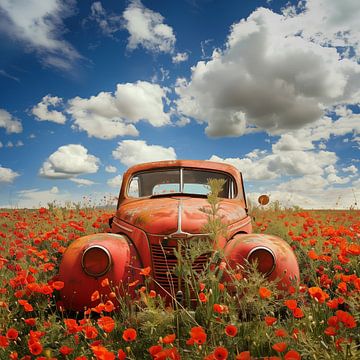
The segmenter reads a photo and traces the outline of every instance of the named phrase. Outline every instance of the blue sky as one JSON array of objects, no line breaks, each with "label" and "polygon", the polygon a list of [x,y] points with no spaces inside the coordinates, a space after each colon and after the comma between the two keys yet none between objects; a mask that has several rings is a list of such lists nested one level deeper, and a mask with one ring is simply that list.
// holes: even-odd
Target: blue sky
[{"label": "blue sky", "polygon": [[101,202],[117,195],[123,172],[130,166],[140,162],[168,159],[199,159],[229,162],[243,172],[248,195],[254,200],[261,193],[266,193],[286,206],[297,205],[308,208],[350,208],[360,201],[359,157],[360,134],[360,22],[360,6],[357,0],[258,1],[248,0],[174,0],[112,1],[0,0],[0,207],[35,207],[52,202],[84,201]]}]

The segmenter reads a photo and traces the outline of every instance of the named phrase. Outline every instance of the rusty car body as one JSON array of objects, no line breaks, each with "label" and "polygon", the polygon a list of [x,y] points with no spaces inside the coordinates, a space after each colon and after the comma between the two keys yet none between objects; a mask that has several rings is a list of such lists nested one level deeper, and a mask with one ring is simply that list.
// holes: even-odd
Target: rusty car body
[{"label": "rusty car body", "polygon": [[[110,232],[84,236],[74,241],[65,252],[60,266],[58,279],[63,281],[65,285],[60,294],[62,304],[66,309],[79,310],[95,306],[99,299],[91,300],[91,296],[97,289],[103,300],[110,299],[115,288],[120,295],[124,288],[130,296],[136,296],[136,286],[145,284],[145,274],[140,269],[151,269],[151,287],[158,293],[166,297],[171,292],[180,290],[181,284],[172,272],[179,259],[173,254],[180,242],[190,242],[196,239],[208,239],[209,235],[202,230],[208,219],[205,209],[209,207],[207,199],[209,179],[223,179],[224,184],[219,197],[219,214],[227,229],[226,236],[220,238],[216,246],[222,249],[224,260],[233,267],[257,260],[259,270],[271,280],[279,279],[279,287],[286,288],[299,279],[299,270],[296,258],[289,244],[277,236],[252,233],[252,219],[248,213],[241,172],[229,164],[195,160],[176,160],[139,164],[128,169],[124,175],[115,216],[111,219]],[[193,266],[195,270],[201,269],[209,259],[209,253],[205,253],[195,260]],[[103,279],[108,279],[112,287],[101,287]]]}]

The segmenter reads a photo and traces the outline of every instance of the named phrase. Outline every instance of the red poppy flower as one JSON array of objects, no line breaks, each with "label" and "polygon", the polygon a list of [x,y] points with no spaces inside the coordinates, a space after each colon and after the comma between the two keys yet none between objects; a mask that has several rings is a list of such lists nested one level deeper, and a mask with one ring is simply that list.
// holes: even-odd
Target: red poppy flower
[{"label": "red poppy flower", "polygon": [[16,340],[18,337],[18,331],[16,329],[12,328],[10,328],[7,332],[6,337],[10,340]]},{"label": "red poppy flower", "polygon": [[202,327],[193,327],[190,331],[191,340],[195,343],[199,345],[206,343],[207,335]]},{"label": "red poppy flower", "polygon": [[199,295],[199,298],[200,302],[205,303],[207,302],[207,298],[205,294],[201,292],[202,293],[199,293],[198,297]]},{"label": "red poppy flower", "polygon": [[97,329],[94,327],[89,325],[84,327],[83,330],[85,333],[85,338],[88,339],[93,339],[97,337],[98,333]]},{"label": "red poppy flower", "polygon": [[259,294],[262,299],[266,299],[270,297],[272,293],[270,290],[265,287],[260,287],[259,290]]},{"label": "red poppy flower", "polygon": [[284,342],[280,342],[275,344],[271,347],[276,351],[279,352],[284,352],[286,350],[287,346],[288,345]]},{"label": "red poppy flower", "polygon": [[164,348],[160,345],[155,345],[151,346],[148,350],[148,351],[152,356],[153,357],[163,349]]},{"label": "red poppy flower", "polygon": [[221,346],[220,346],[215,349],[213,355],[214,353],[214,358],[218,360],[226,360],[228,356],[228,350],[225,348]]},{"label": "red poppy flower", "polygon": [[150,298],[155,298],[156,296],[156,291],[152,290],[150,290],[149,295]]},{"label": "red poppy flower", "polygon": [[308,290],[310,296],[320,303],[323,303],[328,297],[329,299],[329,295],[320,288],[318,287],[310,287]]},{"label": "red poppy flower", "polygon": [[109,286],[110,282],[109,284],[109,279],[107,278],[103,279],[101,282],[101,286],[104,287]]},{"label": "red poppy flower", "polygon": [[125,352],[121,349],[119,349],[117,355],[119,360],[126,360],[126,356],[127,357]]},{"label": "red poppy flower", "polygon": [[233,325],[227,325],[225,328],[225,332],[227,336],[232,337],[236,336],[237,332],[237,327]]},{"label": "red poppy flower", "polygon": [[123,333],[122,337],[126,342],[130,342],[135,340],[137,336],[137,334],[136,330],[132,328],[127,328]]},{"label": "red poppy flower", "polygon": [[176,335],[174,334],[168,334],[170,335],[166,335],[162,340],[162,341],[164,344],[168,344],[173,343],[176,337]]},{"label": "red poppy flower", "polygon": [[104,316],[100,318],[99,318],[97,322],[100,327],[106,332],[109,333],[113,330],[115,326],[115,322],[114,319],[108,316]]},{"label": "red poppy flower", "polygon": [[298,307],[294,309],[293,312],[293,316],[296,318],[300,318],[304,317],[304,314],[302,310],[300,309],[302,308],[298,308]]},{"label": "red poppy flower", "polygon": [[244,351],[242,352],[238,354],[237,354],[235,359],[238,360],[251,360],[251,356],[250,351]]},{"label": "red poppy flower", "polygon": [[34,341],[36,342],[29,341],[28,348],[29,346],[29,351],[34,355],[40,355],[43,350],[43,348],[40,342]]},{"label": "red poppy flower", "polygon": [[52,284],[53,289],[57,290],[61,290],[64,286],[64,282],[62,281],[54,281]]},{"label": "red poppy flower", "polygon": [[64,345],[65,346],[61,346],[59,350],[61,354],[65,356],[71,354],[74,350],[74,349]]},{"label": "red poppy flower", "polygon": [[24,319],[25,323],[29,326],[35,326],[36,322],[36,319],[34,318],[27,318],[29,319]]},{"label": "red poppy flower", "polygon": [[301,360],[301,356],[300,355],[297,351],[293,350],[291,350],[287,352],[284,357],[285,360]]},{"label": "red poppy flower", "polygon": [[275,336],[280,337],[286,337],[288,335],[286,331],[283,329],[279,329],[275,330]]},{"label": "red poppy flower", "polygon": [[264,320],[265,320],[266,325],[269,326],[273,325],[277,320],[277,318],[268,316],[265,316]]},{"label": "red poppy flower", "polygon": [[0,347],[5,348],[9,346],[9,341],[7,337],[6,336],[0,335]]},{"label": "red poppy flower", "polygon": [[294,300],[288,299],[290,300],[285,300],[285,302],[284,303],[287,308],[291,310],[295,310],[295,309],[297,306],[297,302],[298,301]]}]

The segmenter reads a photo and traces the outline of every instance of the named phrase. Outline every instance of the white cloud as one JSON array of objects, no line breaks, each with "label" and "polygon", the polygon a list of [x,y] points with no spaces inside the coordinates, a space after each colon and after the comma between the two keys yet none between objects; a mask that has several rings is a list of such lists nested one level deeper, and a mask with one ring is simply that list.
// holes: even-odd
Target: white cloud
[{"label": "white cloud", "polygon": [[182,62],[187,61],[188,59],[188,53],[185,52],[181,53],[180,52],[178,53],[172,57],[172,62],[176,64]]},{"label": "white cloud", "polygon": [[133,124],[143,120],[147,121],[153,126],[158,127],[166,125],[170,123],[170,115],[164,112],[164,101],[168,101],[166,94],[166,89],[158,85],[143,81],[139,81],[135,83],[118,84],[117,89],[114,94],[107,92],[101,92],[96,96],[92,96],[88,99],[77,97],[70,100],[67,112],[72,115],[76,127],[87,132],[89,136],[105,139],[111,139],[120,136],[130,135],[137,136],[138,132],[136,128]]},{"label": "white cloud", "polygon": [[10,168],[2,167],[0,164],[0,183],[12,183],[15,179],[15,178],[19,176],[19,174],[11,169]]},{"label": "white cloud", "polygon": [[72,178],[70,179],[73,183],[74,182],[80,186],[90,186],[92,185],[96,183],[92,181],[87,179],[79,178]]},{"label": "white cloud", "polygon": [[39,175],[43,177],[57,179],[68,179],[76,177],[77,175],[89,173],[97,173],[99,166],[99,159],[92,155],[88,154],[88,150],[81,145],[75,144],[68,144],[60,147],[52,154],[49,157],[43,164],[39,171]]},{"label": "white cloud", "polygon": [[122,183],[122,175],[119,175],[115,176],[115,177],[108,180],[107,183],[110,187],[117,188],[119,189]]},{"label": "white cloud", "polygon": [[290,134],[285,134],[280,136],[280,138],[277,143],[272,145],[272,149],[274,153],[277,152],[285,151],[304,150],[309,150],[314,148],[314,146],[310,140],[306,139],[301,139],[297,138]]},{"label": "white cloud", "polygon": [[50,0],[45,1],[31,0],[24,1],[20,0],[1,0],[0,5],[0,19],[0,30],[7,33],[13,39],[18,40],[26,45],[27,50],[31,50],[36,52],[40,60],[44,65],[55,67],[62,70],[70,70],[75,62],[82,57],[73,46],[62,38],[62,34],[65,30],[63,24],[63,20],[74,13],[75,2],[71,0],[64,1]]},{"label": "white cloud", "polygon": [[118,143],[118,147],[112,152],[114,159],[120,160],[121,163],[129,167],[136,164],[146,162],[158,161],[163,160],[172,160],[176,159],[176,155],[175,150],[171,147],[167,148],[157,145],[148,145],[145,141],[141,140],[125,140]]},{"label": "white cloud", "polygon": [[105,167],[105,171],[109,173],[115,173],[117,170],[117,168],[113,166],[109,165]]},{"label": "white cloud", "polygon": [[[206,133],[211,136],[240,136],[250,132],[263,130],[271,134],[281,135],[319,121],[326,111],[336,106],[345,106],[359,103],[360,95],[360,65],[352,59],[345,58],[336,48],[322,42],[311,41],[310,36],[303,35],[304,28],[300,29],[302,14],[292,16],[277,14],[267,9],[259,8],[247,18],[232,26],[224,50],[215,49],[210,61],[200,61],[193,67],[190,81],[178,79],[176,91],[179,97],[176,101],[178,111],[180,115],[192,117],[200,123],[206,123]],[[352,131],[354,125],[346,116],[347,120],[339,119],[336,123],[342,130],[335,130],[335,122],[331,130],[335,134]],[[345,9],[346,5],[335,5],[335,1],[331,1],[332,6]],[[323,12],[327,13],[325,1],[321,1]],[[317,15],[319,25],[321,17]],[[320,24],[317,28],[323,29]],[[308,141],[307,148],[311,147]]]},{"label": "white cloud", "polygon": [[42,121],[51,121],[60,124],[65,124],[66,118],[62,112],[55,110],[49,110],[50,105],[52,107],[61,106],[64,101],[60,98],[55,96],[47,95],[42,98],[42,101],[35,106],[31,109],[32,114],[36,116],[37,120]]},{"label": "white cloud", "polygon": [[128,41],[128,49],[133,50],[140,46],[149,51],[156,52],[173,53],[176,39],[172,28],[164,23],[164,19],[162,15],[143,6],[140,0],[132,0],[129,5],[125,10],[123,14],[124,22],[124,28],[126,28],[130,35]]},{"label": "white cloud", "polygon": [[5,128],[8,134],[13,133],[21,133],[23,129],[22,130],[22,125],[20,121],[12,116],[10,113],[3,109],[0,109],[0,128]]},{"label": "white cloud", "polygon": [[348,167],[342,168],[342,171],[347,172],[349,172],[353,174],[356,174],[358,171],[357,167],[353,165],[351,165]]},{"label": "white cloud", "polygon": [[112,37],[114,33],[121,29],[121,24],[122,20],[121,16],[113,14],[108,14],[102,5],[100,1],[92,2],[91,9],[91,14],[89,19],[96,22],[100,28],[103,34]]}]

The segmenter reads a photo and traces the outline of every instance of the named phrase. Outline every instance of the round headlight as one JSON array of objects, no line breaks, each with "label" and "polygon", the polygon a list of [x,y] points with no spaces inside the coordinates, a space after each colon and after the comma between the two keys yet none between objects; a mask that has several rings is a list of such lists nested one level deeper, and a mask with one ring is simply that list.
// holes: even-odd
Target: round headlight
[{"label": "round headlight", "polygon": [[105,247],[98,245],[94,245],[87,248],[84,252],[82,258],[82,267],[86,274],[91,275],[89,276],[99,277],[103,275],[108,272],[111,266],[112,261],[111,260],[111,256],[109,252]]},{"label": "round headlight", "polygon": [[255,248],[251,250],[247,258],[248,262],[251,263],[257,262],[257,268],[259,272],[264,274],[265,275],[270,275],[274,269],[275,267],[275,256],[273,252],[269,249],[265,247],[255,247]]}]

